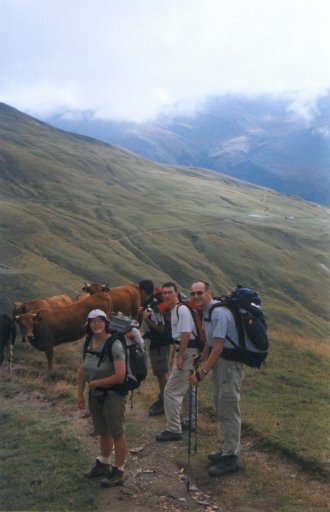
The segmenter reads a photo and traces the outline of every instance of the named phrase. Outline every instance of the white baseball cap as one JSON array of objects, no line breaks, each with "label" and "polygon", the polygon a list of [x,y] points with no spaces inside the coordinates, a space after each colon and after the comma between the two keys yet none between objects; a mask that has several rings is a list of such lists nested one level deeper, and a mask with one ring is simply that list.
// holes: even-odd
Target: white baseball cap
[{"label": "white baseball cap", "polygon": [[95,309],[91,311],[90,311],[89,315],[88,313],[87,321],[94,319],[98,317],[102,317],[103,318],[108,322],[109,322],[109,320],[105,312],[99,309]]}]

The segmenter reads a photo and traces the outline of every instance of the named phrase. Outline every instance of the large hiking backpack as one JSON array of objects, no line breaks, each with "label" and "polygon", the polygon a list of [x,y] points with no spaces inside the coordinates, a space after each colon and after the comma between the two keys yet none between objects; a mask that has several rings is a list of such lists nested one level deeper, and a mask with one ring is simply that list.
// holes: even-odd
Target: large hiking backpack
[{"label": "large hiking backpack", "polygon": [[221,355],[225,359],[242,362],[250,367],[259,368],[266,358],[268,354],[269,344],[267,333],[267,326],[261,304],[261,300],[257,292],[251,289],[237,285],[230,295],[221,297],[220,301],[212,305],[209,311],[209,316],[204,321],[212,321],[212,311],[218,307],[226,307],[232,312],[238,332],[239,346],[228,336],[225,337],[233,347],[229,349],[225,348]]},{"label": "large hiking backpack", "polygon": [[192,316],[194,323],[195,327],[195,331],[193,333],[195,337],[193,341],[197,348],[200,353],[202,353],[204,349],[206,341],[205,338],[205,334],[203,330],[202,323],[202,315],[201,317],[202,312],[197,309],[192,303],[191,301],[184,301],[179,303],[176,310],[177,317],[179,320],[179,310],[180,306],[185,305],[189,310]]},{"label": "large hiking backpack", "polygon": [[128,392],[138,388],[147,375],[147,360],[146,353],[140,345],[129,339],[132,338],[132,328],[136,326],[135,322],[128,317],[118,315],[111,318],[109,325],[110,335],[104,344],[102,352],[93,351],[88,348],[91,340],[90,336],[86,337],[83,350],[83,359],[87,353],[91,353],[99,357],[98,366],[109,357],[112,361],[112,346],[113,342],[119,339],[121,342],[125,352],[126,370],[126,374],[124,383],[116,384],[106,389],[110,389],[124,395]]}]

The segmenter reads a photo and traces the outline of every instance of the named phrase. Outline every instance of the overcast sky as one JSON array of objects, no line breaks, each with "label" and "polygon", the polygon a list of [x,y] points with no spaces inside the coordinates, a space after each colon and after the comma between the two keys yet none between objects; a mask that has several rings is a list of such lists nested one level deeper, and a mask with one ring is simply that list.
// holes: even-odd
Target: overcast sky
[{"label": "overcast sky", "polygon": [[265,92],[278,94],[287,91],[297,91],[298,102],[307,102],[330,87],[330,0],[0,0],[0,100],[33,115],[46,115],[63,108],[95,110],[97,117],[142,121],[173,105],[191,108],[210,95],[232,92],[252,94]]}]

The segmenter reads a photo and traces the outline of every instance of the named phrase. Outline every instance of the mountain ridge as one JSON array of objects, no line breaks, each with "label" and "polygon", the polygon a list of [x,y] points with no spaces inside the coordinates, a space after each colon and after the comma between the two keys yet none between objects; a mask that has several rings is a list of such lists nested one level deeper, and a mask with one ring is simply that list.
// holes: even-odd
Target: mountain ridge
[{"label": "mountain ridge", "polygon": [[[162,163],[186,165],[213,169],[250,182],[275,189],[281,192],[290,193],[314,202],[330,205],[330,91],[323,97],[319,98],[317,106],[313,111],[313,118],[305,119],[294,113],[292,105],[292,98],[276,98],[264,95],[256,98],[249,98],[237,95],[210,98],[192,114],[161,115],[155,120],[142,123],[135,123],[95,119],[93,112],[62,112],[44,119],[51,124],[67,130],[85,134],[123,147],[148,158]],[[245,150],[233,149],[236,140],[245,137]],[[69,119],[72,113],[79,119]]]}]

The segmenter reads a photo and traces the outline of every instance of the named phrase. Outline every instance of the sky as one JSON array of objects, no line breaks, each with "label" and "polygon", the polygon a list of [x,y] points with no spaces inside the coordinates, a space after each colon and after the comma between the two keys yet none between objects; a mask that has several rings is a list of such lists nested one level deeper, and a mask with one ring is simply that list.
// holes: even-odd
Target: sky
[{"label": "sky", "polygon": [[232,93],[252,95],[264,94],[291,95],[294,104],[302,110],[312,108],[316,98],[330,88],[330,0],[0,0],[0,101],[33,115],[46,117],[58,112],[92,111],[95,118],[140,121],[151,119],[160,113],[176,109],[189,112],[210,96]]}]

